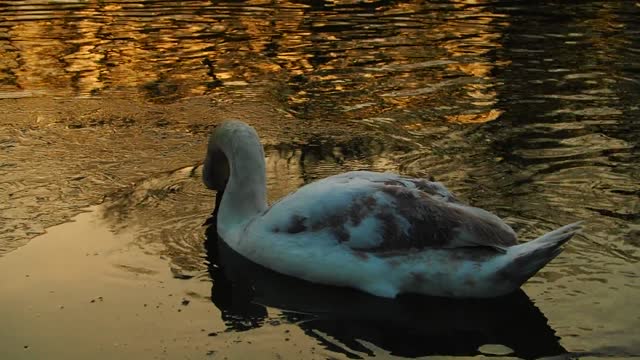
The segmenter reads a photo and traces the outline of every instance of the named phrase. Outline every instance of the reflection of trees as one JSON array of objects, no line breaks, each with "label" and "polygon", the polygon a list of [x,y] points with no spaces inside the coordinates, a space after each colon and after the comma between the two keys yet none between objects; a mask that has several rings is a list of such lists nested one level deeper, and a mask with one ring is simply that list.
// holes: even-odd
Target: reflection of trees
[{"label": "reflection of trees", "polygon": [[[26,21],[14,25],[9,33],[9,37],[5,46],[7,55],[14,59],[15,68],[9,68],[2,72],[6,74],[11,74],[3,84],[15,84],[16,89],[33,90],[40,90],[44,88],[55,91],[61,88],[68,88],[72,82],[72,76],[64,71],[66,64],[63,56],[72,50],[73,46],[64,42],[56,35],[67,31],[61,26],[49,25]],[[46,40],[46,46],[41,45]]]},{"label": "reflection of trees", "polygon": [[[557,172],[566,171],[569,176],[574,175],[570,168],[579,167],[581,175],[575,179],[584,179],[588,172],[591,183],[608,172],[607,168],[619,161],[626,162],[624,154],[632,147],[619,139],[628,140],[630,117],[622,115],[626,105],[614,89],[619,87],[615,84],[633,83],[625,80],[625,61],[620,59],[620,47],[610,45],[624,41],[625,33],[607,36],[618,20],[621,27],[626,19],[613,15],[625,5],[593,6],[587,3],[566,9],[547,5],[541,9],[536,7],[542,14],[532,15],[523,8],[506,31],[501,56],[510,60],[512,64],[497,74],[504,84],[499,87],[500,106],[508,110],[501,119],[503,123],[489,128],[496,131],[497,139],[491,147],[512,166],[525,173],[529,181],[555,177]],[[563,194],[551,194],[549,207],[562,206],[586,195],[582,189],[570,186],[563,188]],[[562,16],[563,11],[581,14],[576,17]],[[533,33],[532,29],[546,28],[544,34]],[[536,186],[538,192],[548,193],[544,186]],[[600,39],[607,39],[605,47]]]},{"label": "reflection of trees", "polygon": [[630,97],[640,93],[640,86],[629,66],[631,58],[637,63],[638,56],[630,58],[625,46],[638,47],[638,38],[630,28],[630,24],[637,24],[640,9],[627,2],[605,3],[583,2],[571,4],[525,4],[517,9],[504,10],[510,15],[510,26],[504,29],[498,56],[509,61],[509,66],[496,69],[495,74],[500,84],[497,88],[498,106],[505,111],[499,122],[485,125],[481,130],[489,140],[486,157],[500,159],[492,184],[509,198],[511,211],[520,225],[539,233],[541,224],[549,224],[547,228],[581,219],[589,219],[589,231],[571,249],[579,254],[564,259],[572,266],[564,266],[561,271],[566,274],[606,273],[611,270],[593,264],[594,257],[602,260],[597,263],[604,263],[616,258],[635,261],[634,251],[616,239],[626,237],[633,220],[638,218],[637,194],[640,189],[640,174],[636,170],[639,126],[637,120],[638,110],[631,105]]},{"label": "reflection of trees", "polygon": [[505,61],[501,61],[496,57],[496,52],[501,46],[500,40],[503,35],[502,30],[509,25],[507,16],[499,11],[493,9],[490,2],[484,0],[476,1],[460,0],[453,3],[457,11],[452,11],[447,21],[440,24],[437,30],[446,35],[439,45],[447,51],[449,58],[456,61],[448,66],[450,73],[460,73],[480,79],[479,81],[467,84],[460,89],[465,91],[464,103],[461,107],[461,112],[446,116],[451,121],[465,123],[482,123],[496,120],[503,112],[495,107],[497,101],[495,92],[496,80],[493,74],[494,68],[506,65]]},{"label": "reflection of trees", "polygon": [[343,172],[357,170],[388,171],[395,171],[397,166],[393,159],[393,152],[397,149],[392,145],[388,145],[369,137],[355,137],[346,142],[340,142],[328,137],[313,137],[303,145],[282,144],[265,147],[267,171],[267,185],[269,189],[269,199],[277,200],[307,183]]},{"label": "reflection of trees", "polygon": [[[15,50],[4,65],[6,89],[57,89],[66,94],[95,94],[135,90],[147,98],[172,100],[181,97],[219,91],[259,91],[261,84],[292,105],[301,117],[314,116],[321,110],[330,120],[337,104],[351,105],[371,102],[374,106],[364,112],[374,112],[386,108],[406,107],[412,103],[417,106],[420,98],[393,98],[380,96],[403,87],[419,87],[442,80],[446,72],[464,73],[476,77],[486,76],[486,61],[463,61],[444,70],[441,65],[402,69],[403,65],[465,53],[474,56],[487,52],[497,35],[483,22],[492,20],[479,7],[443,8],[417,1],[335,2],[287,2],[267,5],[259,0],[234,3],[196,2],[182,3],[148,1],[143,3],[112,3],[93,0],[70,7],[57,3],[7,10],[7,47]],[[477,23],[448,19],[458,13],[467,14]],[[476,84],[472,92],[486,103],[486,93]],[[442,33],[449,34],[451,41],[444,41],[441,47],[433,45],[441,39]],[[45,11],[41,18],[31,18],[30,11]],[[473,45],[461,50],[468,39]],[[382,71],[377,69],[389,65],[393,67]]]},{"label": "reflection of trees", "polygon": [[300,174],[305,183],[347,171],[360,170],[383,171],[395,171],[395,164],[389,161],[385,161],[390,154],[386,153],[394,149],[386,148],[385,144],[372,138],[366,137],[355,137],[346,142],[336,142],[329,138],[311,138],[308,143],[301,147],[300,160],[300,164],[301,170]]}]

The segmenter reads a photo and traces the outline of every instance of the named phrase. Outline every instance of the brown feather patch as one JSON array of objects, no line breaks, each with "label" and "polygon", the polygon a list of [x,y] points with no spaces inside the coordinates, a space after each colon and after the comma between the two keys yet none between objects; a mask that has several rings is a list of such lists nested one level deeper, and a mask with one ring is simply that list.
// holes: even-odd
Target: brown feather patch
[{"label": "brown feather patch", "polygon": [[[375,253],[382,257],[392,257],[396,255],[419,252],[426,248],[460,248],[460,256],[466,258],[472,257],[480,261],[516,243],[515,234],[496,217],[482,210],[466,206],[454,198],[443,185],[425,180],[405,178],[396,179],[392,178],[381,181],[371,181],[361,196],[355,196],[348,205],[338,204],[325,215],[309,217],[294,215],[274,230],[295,234],[307,231],[314,232],[329,231],[338,243],[347,243],[352,249],[360,252]],[[375,219],[380,239],[352,239],[348,228],[361,225],[365,219]]]},{"label": "brown feather patch", "polygon": [[[516,241],[515,235],[496,223],[492,219],[479,216],[477,211],[469,211],[463,207],[442,200],[442,190],[437,186],[433,187],[425,181],[417,184],[415,189],[397,185],[380,184],[379,190],[383,193],[393,202],[394,206],[378,208],[374,216],[381,223],[383,231],[383,241],[378,245],[368,249],[375,252],[391,252],[401,250],[433,248],[479,247],[496,248],[513,245]],[[461,231],[469,233],[472,240],[467,239],[461,235]],[[404,220],[409,226],[406,232],[399,218]],[[486,256],[483,252],[477,256],[481,257]],[[488,252],[495,253],[495,249]]]},{"label": "brown feather patch", "polygon": [[306,217],[300,216],[295,214],[291,216],[290,221],[286,230],[286,232],[290,233],[291,234],[296,234],[307,230],[307,226],[305,225]]}]

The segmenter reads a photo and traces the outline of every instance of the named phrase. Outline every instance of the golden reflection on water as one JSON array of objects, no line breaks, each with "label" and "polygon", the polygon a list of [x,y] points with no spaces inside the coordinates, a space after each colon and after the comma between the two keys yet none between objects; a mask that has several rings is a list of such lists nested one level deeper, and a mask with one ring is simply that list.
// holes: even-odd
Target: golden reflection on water
[{"label": "golden reflection on water", "polygon": [[480,123],[496,120],[503,111],[492,108],[497,101],[495,88],[496,84],[492,72],[496,66],[505,66],[508,62],[496,60],[493,54],[498,48],[502,47],[500,40],[503,35],[499,29],[510,25],[504,14],[498,14],[483,5],[491,3],[484,0],[458,0],[453,5],[458,8],[466,8],[471,4],[480,6],[469,7],[469,11],[460,13],[459,18],[464,19],[471,18],[471,21],[446,28],[451,22],[445,22],[443,31],[448,32],[454,35],[454,39],[441,43],[452,58],[471,55],[475,56],[473,62],[447,64],[448,69],[453,72],[459,72],[482,79],[482,82],[464,85],[469,97],[475,99],[471,104],[477,106],[478,110],[468,113],[448,115],[444,117],[449,121],[465,123]]},{"label": "golden reflection on water", "polygon": [[492,121],[497,119],[503,112],[498,110],[493,110],[493,109],[485,113],[473,114],[463,114],[447,116],[447,119],[450,121],[464,123],[482,123]]},{"label": "golden reflection on water", "polygon": [[[333,2],[320,7],[287,1],[274,4],[254,0],[241,4],[198,1],[187,4],[152,1],[142,3],[89,1],[75,3],[27,4],[19,2],[4,9],[6,20],[1,41],[6,54],[0,63],[0,92],[5,98],[44,94],[63,96],[126,96],[159,102],[172,101],[185,97],[223,92],[248,93],[259,91],[261,86],[277,93],[301,118],[334,106],[337,102],[349,107],[373,99],[377,105],[368,112],[404,108],[411,109],[423,106],[424,102],[449,95],[450,91],[424,96],[425,91],[410,92],[452,77],[468,76],[479,80],[463,87],[469,89],[469,96],[483,99],[476,103],[480,112],[493,105],[491,71],[498,63],[490,56],[500,45],[501,29],[508,25],[503,14],[496,14],[481,3],[455,2],[450,6],[435,6],[416,1],[399,3]],[[424,60],[441,59],[442,65],[402,68]],[[393,98],[385,97],[390,92],[400,95]]]}]

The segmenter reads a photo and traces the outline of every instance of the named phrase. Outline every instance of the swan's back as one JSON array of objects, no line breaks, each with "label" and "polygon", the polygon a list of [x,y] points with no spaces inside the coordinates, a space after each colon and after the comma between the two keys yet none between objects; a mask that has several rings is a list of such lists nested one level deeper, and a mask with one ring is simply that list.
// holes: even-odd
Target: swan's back
[{"label": "swan's back", "polygon": [[485,247],[501,252],[506,248],[516,244],[516,236],[512,229],[496,216],[485,211],[459,202],[442,184],[422,179],[415,179],[387,173],[361,172],[349,172],[312,183],[287,196],[267,210],[255,222],[264,227],[263,231],[282,236],[306,237],[311,241],[320,238],[344,245],[358,251],[381,254],[390,254],[421,250],[427,248]]}]

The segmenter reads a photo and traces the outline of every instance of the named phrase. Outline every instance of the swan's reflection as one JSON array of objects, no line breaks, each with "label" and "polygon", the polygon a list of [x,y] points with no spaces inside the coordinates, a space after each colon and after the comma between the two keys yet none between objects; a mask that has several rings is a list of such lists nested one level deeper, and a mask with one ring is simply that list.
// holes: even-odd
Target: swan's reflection
[{"label": "swan's reflection", "polygon": [[318,285],[276,273],[249,261],[234,251],[218,238],[215,225],[208,226],[206,245],[210,274],[213,281],[211,301],[221,310],[223,319],[229,328],[236,331],[243,331],[262,326],[267,316],[266,306],[281,309],[287,319],[298,324],[306,334],[315,338],[328,349],[352,357],[361,358],[357,353],[375,355],[365,346],[366,341],[397,356],[413,357],[431,355],[477,355],[479,347],[485,344],[502,344],[514,350],[516,356],[527,359],[566,353],[544,316],[523,291],[493,300],[457,300],[409,295],[401,296],[394,300],[375,297],[350,289]]}]

